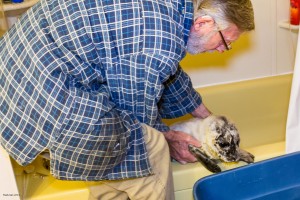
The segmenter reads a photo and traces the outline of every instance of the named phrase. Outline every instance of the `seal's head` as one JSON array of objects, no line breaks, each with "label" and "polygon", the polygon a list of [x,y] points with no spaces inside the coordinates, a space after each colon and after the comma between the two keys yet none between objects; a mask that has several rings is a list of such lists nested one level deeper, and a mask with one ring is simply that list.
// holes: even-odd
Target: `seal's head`
[{"label": "seal's head", "polygon": [[228,162],[244,161],[248,163],[254,162],[254,156],[251,154],[243,150],[239,147],[240,140],[239,133],[235,125],[229,121],[225,116],[219,116],[211,115],[204,120],[206,127],[205,135],[207,148],[206,146],[206,152],[214,157],[222,160]]}]

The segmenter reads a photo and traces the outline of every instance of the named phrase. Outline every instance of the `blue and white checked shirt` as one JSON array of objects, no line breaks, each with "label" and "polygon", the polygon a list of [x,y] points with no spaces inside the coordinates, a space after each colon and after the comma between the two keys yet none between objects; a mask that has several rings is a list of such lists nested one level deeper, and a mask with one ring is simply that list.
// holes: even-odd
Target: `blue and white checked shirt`
[{"label": "blue and white checked shirt", "polygon": [[49,148],[51,156],[51,172],[57,179],[78,180],[112,180],[147,176],[152,173],[147,154],[141,123],[145,123],[161,131],[167,131],[168,127],[162,123],[161,119],[178,117],[190,112],[201,104],[201,97],[192,87],[189,77],[178,66],[185,53],[186,43],[192,21],[193,6],[191,0],[45,0],[41,0],[25,14],[0,40],[0,120],[1,144],[20,165],[28,165],[43,151]]}]

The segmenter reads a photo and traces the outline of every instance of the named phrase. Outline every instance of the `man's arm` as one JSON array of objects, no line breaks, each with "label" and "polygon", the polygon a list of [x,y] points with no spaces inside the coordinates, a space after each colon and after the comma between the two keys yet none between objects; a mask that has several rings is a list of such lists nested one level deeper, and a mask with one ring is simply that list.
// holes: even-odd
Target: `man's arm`
[{"label": "man's arm", "polygon": [[161,99],[159,103],[159,108],[160,114],[162,118],[176,118],[192,112],[196,110],[200,105],[202,103],[202,99],[199,93],[193,88],[192,83],[189,76],[184,72],[180,66],[179,66],[175,74],[170,77],[164,84],[164,92]]},{"label": "man's arm", "polygon": [[211,112],[203,103],[203,101],[192,113],[191,111],[192,116],[196,117],[197,118],[205,118],[209,116],[210,114],[211,116]]},{"label": "man's arm", "polygon": [[[204,118],[210,115],[211,112],[206,108],[202,101],[200,94],[196,92],[192,85],[191,81],[188,75],[179,67],[177,72],[164,84],[165,88],[163,96],[160,102],[160,112],[162,117],[169,118],[175,118],[190,113],[195,117]],[[195,162],[196,158],[188,151],[188,145],[192,144],[196,146],[201,146],[200,140],[199,142],[193,137],[183,132],[166,129],[163,132],[166,139],[169,145],[171,157],[183,164],[190,162]]]}]

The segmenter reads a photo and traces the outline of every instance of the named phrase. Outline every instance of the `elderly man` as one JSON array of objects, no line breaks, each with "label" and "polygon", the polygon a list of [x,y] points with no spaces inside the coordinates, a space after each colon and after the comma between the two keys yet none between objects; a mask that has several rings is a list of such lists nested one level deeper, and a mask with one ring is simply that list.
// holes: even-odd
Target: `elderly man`
[{"label": "elderly man", "polygon": [[92,199],[173,199],[174,195],[170,163],[170,156],[182,163],[192,162],[196,160],[188,151],[187,144],[201,145],[198,141],[182,132],[172,131],[162,122],[162,118],[174,118],[190,113],[195,117],[205,118],[211,113],[204,105],[199,94],[194,90],[188,75],[179,67],[179,62],[185,55],[186,51],[193,54],[216,50],[222,52],[231,48],[230,44],[243,33],[254,29],[253,9],[250,0],[200,0],[193,2],[189,0],[63,0],[42,0],[28,10],[0,41],[0,74],[1,78],[0,115],[0,143],[19,164],[26,165],[33,161],[40,152],[49,149],[51,157],[51,174],[58,179],[96,181],[89,183]]}]

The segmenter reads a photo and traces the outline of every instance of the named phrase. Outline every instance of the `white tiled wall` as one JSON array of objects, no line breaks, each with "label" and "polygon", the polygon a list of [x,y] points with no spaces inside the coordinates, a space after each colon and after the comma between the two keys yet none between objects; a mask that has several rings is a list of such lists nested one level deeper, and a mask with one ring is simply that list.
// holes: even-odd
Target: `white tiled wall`
[{"label": "white tiled wall", "polygon": [[194,86],[195,87],[199,87],[227,82],[231,82],[286,73],[293,71],[294,60],[294,56],[296,48],[298,31],[292,31],[278,27],[278,22],[282,20],[288,20],[289,16],[289,0],[252,0],[255,14],[255,22],[256,26],[255,30],[242,36],[239,40],[232,44],[233,49],[229,52],[225,52],[221,54],[217,52],[213,53],[207,53],[194,56],[188,55],[181,63],[182,66],[187,73],[191,76]]}]

